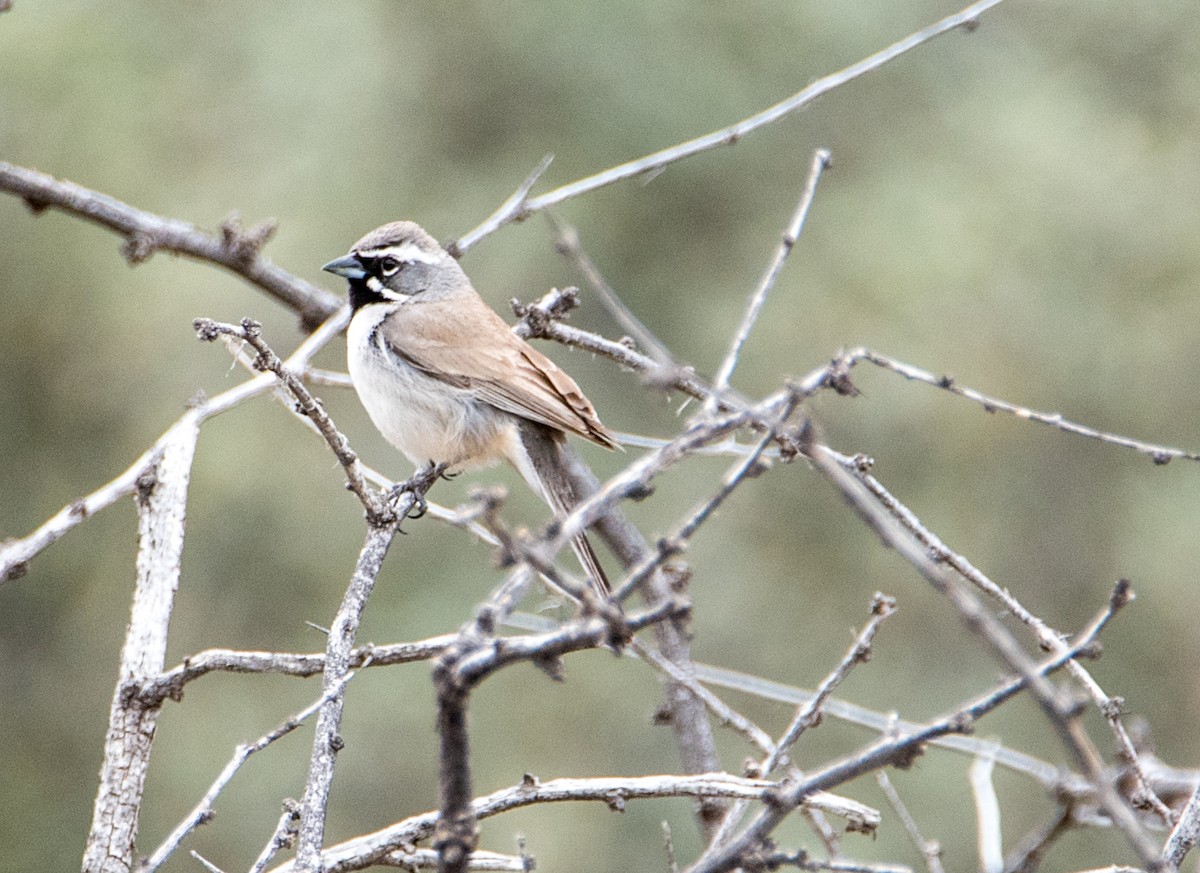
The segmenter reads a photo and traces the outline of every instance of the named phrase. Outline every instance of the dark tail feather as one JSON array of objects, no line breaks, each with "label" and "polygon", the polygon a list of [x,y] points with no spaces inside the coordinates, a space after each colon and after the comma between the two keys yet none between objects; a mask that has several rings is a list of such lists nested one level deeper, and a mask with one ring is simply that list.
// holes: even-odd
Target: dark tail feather
[{"label": "dark tail feather", "polygon": [[[518,468],[527,479],[531,472],[537,479],[529,483],[538,490],[560,520],[570,513],[584,497],[576,493],[565,472],[562,454],[570,450],[562,433],[540,424],[523,420],[521,428],[521,439],[529,460],[530,470]],[[601,595],[607,595],[610,590],[609,581],[586,534],[581,533],[572,539],[572,548],[584,569]]]}]

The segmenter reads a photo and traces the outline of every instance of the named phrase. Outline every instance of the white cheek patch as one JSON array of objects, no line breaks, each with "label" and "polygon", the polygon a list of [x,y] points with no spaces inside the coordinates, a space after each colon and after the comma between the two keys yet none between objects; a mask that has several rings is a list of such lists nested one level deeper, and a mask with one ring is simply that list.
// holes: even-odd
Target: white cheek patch
[{"label": "white cheek patch", "polygon": [[387,300],[401,303],[407,301],[411,295],[401,293],[388,288],[375,276],[368,276],[364,282],[370,290]]}]

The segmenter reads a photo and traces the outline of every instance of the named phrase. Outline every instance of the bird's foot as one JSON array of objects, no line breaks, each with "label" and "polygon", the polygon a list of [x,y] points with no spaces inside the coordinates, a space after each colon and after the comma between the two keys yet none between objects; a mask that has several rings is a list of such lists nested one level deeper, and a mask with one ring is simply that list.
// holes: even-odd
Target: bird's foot
[{"label": "bird's foot", "polygon": [[428,503],[424,496],[429,489],[439,478],[450,478],[446,473],[447,464],[439,464],[431,461],[429,467],[418,470],[408,479],[396,484],[388,491],[388,504],[395,507],[406,492],[412,496],[412,504],[404,515],[405,519],[419,519],[428,512]]}]

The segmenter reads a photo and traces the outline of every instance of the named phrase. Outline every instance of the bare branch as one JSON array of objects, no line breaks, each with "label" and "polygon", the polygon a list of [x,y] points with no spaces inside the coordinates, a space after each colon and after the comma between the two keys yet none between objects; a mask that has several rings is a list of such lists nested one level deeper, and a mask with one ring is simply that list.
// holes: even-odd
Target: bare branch
[{"label": "bare branch", "polygon": [[989,396],[968,387],[962,386],[949,376],[937,376],[929,372],[865,348],[861,347],[839,355],[831,366],[834,371],[846,372],[858,362],[864,360],[909,379],[931,385],[981,405],[987,412],[1005,412],[1020,418],[1053,427],[1059,430],[1114,445],[1133,449],[1150,457],[1156,465],[1165,465],[1175,458],[1194,461],[1200,460],[1200,453],[1162,445],[1147,443],[1066,420],[1060,413],[1039,412],[1001,399]]},{"label": "bare branch", "polygon": [[583,249],[576,229],[550,211],[545,211],[546,216],[554,232],[556,250],[571,260],[583,275],[606,309],[623,329],[629,332],[633,340],[651,356],[660,367],[674,367],[672,355],[665,345],[656,337],[624,302],[603,276],[597,266]]},{"label": "bare branch", "polygon": [[1093,644],[1094,638],[1089,636],[1080,640],[1068,653],[1056,656],[1038,665],[1031,676],[1024,675],[1006,682],[951,714],[925,725],[903,730],[878,740],[865,748],[799,778],[789,777],[772,795],[771,801],[739,835],[721,846],[712,846],[686,873],[719,873],[734,869],[753,857],[773,830],[812,792],[829,790],[863,774],[888,766],[908,767],[927,745],[952,734],[970,732],[979,719],[1030,686],[1032,682],[1059,668]]},{"label": "bare branch", "polygon": [[[733,125],[624,163],[560,187],[540,196],[524,200],[520,215],[525,217],[581,195],[626,179],[659,171],[672,163],[714,148],[736,144],[749,134],[786,116],[841,86],[878,68],[930,40],[959,27],[972,28],[980,16],[1003,0],[979,0],[958,12],[914,33],[846,68],[818,79],[797,93]],[[474,245],[488,232],[495,229],[487,222],[462,237]],[[463,249],[461,240],[457,248]]]},{"label": "bare branch", "polygon": [[193,324],[201,341],[211,341],[221,336],[230,336],[246,342],[259,353],[253,362],[254,369],[273,373],[297,401],[298,411],[312,421],[333,451],[346,474],[350,488],[363,504],[369,520],[374,524],[386,524],[392,520],[391,510],[369,487],[365,479],[356,453],[325,411],[320,401],[309,392],[300,379],[270,347],[261,336],[261,324],[250,319],[243,319],[240,326],[221,323],[199,317]]},{"label": "bare branch", "polygon": [[[757,775],[768,776],[783,762],[787,753],[805,730],[819,723],[823,707],[836,688],[856,665],[869,660],[872,642],[882,622],[895,613],[896,605],[894,599],[876,592],[871,605],[871,618],[834,670],[821,682],[812,698],[799,706],[791,722],[778,743],[773,744],[768,754],[757,768]],[[741,801],[731,806],[710,843],[710,847],[719,846],[727,840],[746,809],[745,801]]]},{"label": "bare branch", "polygon": [[167,251],[224,267],[265,291],[297,312],[306,329],[311,330],[334,314],[341,304],[336,297],[274,265],[258,252],[273,228],[273,223],[241,232],[234,218],[225,221],[220,235],[208,234],[183,221],[159,216],[126,204],[112,197],[39,172],[0,161],[0,189],[21,197],[36,211],[52,207],[96,223],[126,237],[123,254],[131,264],[141,263],[158,251]]},{"label": "bare branch", "polygon": [[[296,863],[299,870],[314,873],[321,871],[320,852],[323,845],[326,814],[336,755],[342,745],[338,734],[344,702],[344,687],[350,672],[351,653],[363,610],[374,585],[384,558],[397,530],[397,520],[389,523],[369,524],[366,539],[349,586],[329,631],[323,685],[327,699],[321,707],[316,728],[309,773],[301,809],[301,820],[297,840]],[[414,488],[399,496],[396,517],[401,519],[420,497]]]},{"label": "bare branch", "polygon": [[286,799],[283,805],[283,811],[273,834],[250,869],[250,873],[263,873],[267,868],[278,852],[293,845],[297,836],[300,818],[300,805],[292,799]]},{"label": "bare branch", "polygon": [[[252,743],[238,745],[231,759],[192,811],[139,869],[139,873],[154,873],[174,853],[185,838],[199,826],[211,820],[216,799],[250,756],[290,733],[301,725],[322,706],[336,695],[341,694],[353,674],[348,672],[341,683],[328,691],[319,699]],[[281,823],[299,820],[299,807],[290,807],[284,811]]]},{"label": "bare branch", "polygon": [[152,467],[138,479],[139,541],[136,584],[127,635],[122,653],[117,686],[113,698],[91,828],[83,858],[83,873],[127,873],[131,868],[142,798],[142,793],[160,707],[143,705],[135,691],[145,677],[162,671],[167,643],[167,630],[178,585],[184,536],[185,505],[199,426],[195,416],[185,416],[165,437]]},{"label": "bare branch", "polygon": [[[39,553],[88,518],[136,491],[138,480],[153,468],[167,443],[176,437],[178,428],[197,428],[208,419],[231,409],[248,399],[271,389],[277,383],[274,375],[264,374],[192,407],[127,470],[94,492],[69,504],[26,537],[0,543],[0,584],[19,578],[25,573],[29,562]],[[311,334],[288,359],[286,367],[299,369],[344,328],[344,315],[336,315]]]},{"label": "bare branch", "polygon": [[[550,666],[562,655],[583,649],[617,645],[641,629],[687,612],[687,603],[675,598],[635,616],[612,612],[601,616],[585,615],[545,635],[495,638],[493,616],[505,607],[480,609],[478,618],[465,627],[454,644],[439,658],[434,670],[440,767],[439,781],[441,798],[435,842],[444,872],[465,871],[468,858],[477,845],[477,817],[471,802],[471,767],[467,721],[467,705],[471,691],[490,674],[507,665],[525,660]],[[528,565],[522,564],[512,575],[515,580],[528,573]],[[492,601],[502,598],[507,585],[502,587]]]},{"label": "bare branch", "polygon": [[900,797],[886,772],[880,771],[875,774],[877,783],[897,814],[910,838],[924,859],[929,873],[945,873],[940,858],[942,849],[937,840],[927,840],[922,834],[919,827]]},{"label": "bare branch", "polygon": [[769,757],[763,762],[762,773],[768,776],[782,762],[783,758],[805,730],[819,723],[824,705],[837,687],[855,666],[870,659],[873,641],[882,623],[895,613],[896,603],[894,599],[877,592],[871,601],[871,618],[837,666],[818,686],[812,699],[799,707],[783,736]]},{"label": "bare branch", "polygon": [[1200,838],[1200,784],[1198,784],[1188,801],[1176,825],[1167,839],[1160,856],[1161,863],[1169,869],[1180,867],[1184,859]]},{"label": "bare branch", "polygon": [[[327,659],[324,653],[295,653],[240,651],[224,649],[209,649],[186,658],[183,663],[157,676],[146,678],[138,694],[145,703],[155,703],[166,698],[180,700],[187,683],[213,672],[254,673],[269,673],[303,678],[323,673]],[[376,667],[430,660],[438,656],[455,639],[455,635],[447,634],[418,642],[383,645],[370,645],[353,649],[350,654],[350,666],[355,668]]]},{"label": "bare branch", "polygon": [[[515,873],[526,873],[533,869],[533,859],[522,856],[515,856],[485,851],[474,851],[467,859],[466,867],[467,871],[515,871]],[[439,859],[436,852],[428,849],[413,848],[394,851],[380,858],[377,863],[381,866],[393,866],[405,871],[428,870],[435,870],[439,868]]]},{"label": "bare branch", "polygon": [[978,866],[982,873],[1002,873],[1004,864],[1000,815],[1000,807],[992,779],[995,763],[995,756],[990,750],[983,755],[975,757],[969,769],[969,778],[976,809]]},{"label": "bare branch", "polygon": [[447,251],[455,258],[460,258],[477,242],[507,223],[523,221],[531,212],[526,208],[529,192],[553,161],[553,155],[548,153],[518,188],[503,202],[499,208],[474,230],[446,246]]},{"label": "bare branch", "polygon": [[[799,237],[815,196],[816,187],[822,173],[830,164],[830,151],[819,149],[814,152],[808,177],[800,199],[771,262],[750,299],[742,320],[734,336],[729,349],[714,378],[712,387],[714,395],[721,394],[729,387],[731,376],[738,362],[741,351],[759,317],[769,295]],[[715,402],[711,396],[708,401],[711,412]]]},{"label": "bare branch", "polygon": [[[617,811],[631,800],[672,797],[711,797],[767,799],[778,783],[733,776],[725,772],[683,776],[669,775],[556,779],[544,782],[531,775],[520,784],[474,800],[471,805],[474,817],[484,819],[535,804],[585,801],[600,802]],[[327,849],[322,856],[324,873],[344,873],[369,867],[386,854],[432,836],[438,819],[438,812],[427,812],[401,821],[373,833],[359,836]],[[828,802],[825,796],[817,794],[809,800],[828,813],[866,822],[877,821],[878,812],[868,807],[848,801]],[[275,869],[277,873],[292,873],[296,868],[292,862]]]},{"label": "bare branch", "polygon": [[[941,563],[954,569],[964,579],[986,594],[996,599],[1007,610],[1032,630],[1042,648],[1049,651],[1063,651],[1066,646],[1066,638],[1024,607],[1010,591],[1001,587],[972,565],[966,558],[949,548],[875,478],[867,472],[871,465],[864,457],[849,458],[833,452],[839,463],[865,487],[891,516]],[[1153,790],[1131,739],[1121,720],[1123,702],[1107,695],[1082,664],[1073,661],[1068,667],[1073,676],[1082,683],[1108,722],[1123,756],[1138,782],[1136,801],[1152,809],[1169,827],[1173,822],[1171,812]],[[1112,593],[1113,611],[1130,602],[1135,597],[1127,580],[1119,580]]]},{"label": "bare branch", "polygon": [[779,411],[775,427],[769,429],[750,453],[726,474],[719,489],[694,510],[690,517],[672,534],[659,540],[657,549],[642,560],[613,591],[613,599],[622,600],[668,560],[683,550],[688,542],[704,522],[708,520],[741,483],[763,471],[764,467],[761,456],[768,446],[778,439],[777,428],[781,427],[791,415],[795,407],[795,401],[791,400]]},{"label": "bare branch", "polygon": [[910,562],[926,580],[954,606],[968,627],[983,638],[1008,667],[1029,680],[1029,688],[1085,775],[1095,788],[1100,805],[1124,834],[1140,860],[1152,867],[1158,853],[1132,810],[1116,792],[1106,776],[1100,755],[1080,725],[1081,708],[1036,671],[1032,662],[1001,623],[972,595],[958,584],[954,573],[902,530],[888,511],[879,504],[824,446],[816,445],[808,455],[813,464],[843,495],[864,521],[872,527],[882,540]]},{"label": "bare branch", "polygon": [[631,649],[637,656],[655,669],[665,674],[673,681],[683,686],[704,705],[721,724],[728,726],[750,743],[765,756],[773,750],[774,743],[768,734],[744,716],[734,710],[700,683],[692,672],[686,671],[634,638],[631,642]]}]

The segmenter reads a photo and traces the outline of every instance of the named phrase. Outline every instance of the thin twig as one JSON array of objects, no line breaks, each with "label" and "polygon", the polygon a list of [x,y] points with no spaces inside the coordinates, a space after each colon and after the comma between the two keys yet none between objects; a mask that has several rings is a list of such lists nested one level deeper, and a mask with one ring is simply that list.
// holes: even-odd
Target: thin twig
[{"label": "thin twig", "polygon": [[206,233],[181,220],[163,217],[131,206],[112,197],[34,170],[0,161],[0,189],[21,197],[36,211],[52,207],[96,223],[125,237],[124,255],[131,264],[141,263],[160,250],[186,256],[230,270],[296,311],[307,329],[312,329],[335,313],[341,303],[335,296],[289,273],[262,256],[259,252],[276,227],[270,220],[248,230],[241,229],[234,215],[225,221],[219,234]]},{"label": "thin twig", "polygon": [[[769,753],[757,767],[757,775],[767,777],[782,763],[787,753],[804,731],[820,721],[824,704],[853,668],[869,659],[873,640],[882,623],[896,612],[895,600],[877,592],[872,599],[870,619],[836,667],[822,680],[812,698],[799,706],[779,742],[774,744]],[[746,802],[740,801],[730,807],[710,843],[710,848],[721,845],[727,840],[746,809]]]},{"label": "thin twig", "polygon": [[[481,873],[490,873],[490,871],[512,871],[512,873],[529,873],[533,868],[533,859],[525,856],[517,856],[485,851],[473,851],[467,860],[466,870]],[[437,853],[431,849],[409,848],[391,852],[379,859],[379,866],[391,866],[403,871],[439,870],[439,859]]]},{"label": "thin twig", "polygon": [[1003,412],[1066,432],[1118,446],[1132,449],[1151,458],[1156,465],[1164,465],[1176,458],[1200,462],[1200,453],[1162,445],[1148,443],[1066,420],[1060,413],[1036,411],[958,384],[951,376],[940,376],[860,346],[837,357],[831,366],[836,370],[846,371],[860,361],[866,361],[896,373],[910,380],[925,383],[981,405],[988,412]]},{"label": "thin twig", "polygon": [[[530,774],[522,783],[473,800],[471,805],[474,816],[481,820],[536,804],[571,802],[601,802],[616,812],[632,800],[673,797],[711,797],[767,799],[779,783],[736,776],[724,772],[693,775],[670,775],[570,778],[542,781]],[[439,815],[433,810],[390,825],[376,832],[357,836],[326,850],[322,857],[324,873],[340,873],[367,868],[389,853],[433,836]],[[829,814],[845,816],[852,821],[877,822],[878,811],[850,801],[824,804],[818,795],[809,799]],[[294,873],[296,866],[291,863],[279,867],[275,873]]]},{"label": "thin twig", "polygon": [[[138,696],[148,705],[165,699],[180,700],[187,683],[214,672],[249,673],[285,675],[304,678],[323,673],[327,656],[323,653],[293,653],[208,649],[188,657],[179,665],[143,681]],[[456,638],[452,633],[416,642],[381,645],[374,644],[353,649],[350,655],[350,666],[354,668],[376,667],[430,660],[438,656]]]},{"label": "thin twig", "polygon": [[768,446],[778,439],[777,427],[781,427],[793,412],[796,404],[792,400],[779,411],[776,427],[769,428],[749,454],[726,473],[719,489],[698,506],[673,534],[659,539],[657,549],[630,571],[622,582],[614,588],[612,596],[619,601],[639,586],[670,558],[682,551],[695,533],[709,519],[740,484],[764,470],[761,456]]},{"label": "thin twig", "polygon": [[[749,301],[745,312],[728,350],[714,377],[712,388],[715,396],[721,394],[729,387],[730,379],[739,359],[742,349],[755,325],[770,293],[799,237],[815,196],[816,187],[823,171],[830,164],[830,151],[818,148],[814,153],[809,173],[799,201],[772,260]],[[710,414],[716,407],[711,396],[708,402]]]},{"label": "thin twig", "polygon": [[[957,28],[975,26],[980,15],[998,5],[1003,0],[978,0],[954,14],[942,19],[839,71],[819,78],[797,93],[733,125],[618,165],[524,201],[519,215],[525,217],[581,195],[626,179],[655,172],[679,160],[722,146],[734,145],[751,133],[780,119],[853,80],[880,67],[928,41]],[[490,219],[463,237],[473,245],[484,236],[483,229],[492,230]]]},{"label": "thin twig", "polygon": [[1060,836],[1066,833],[1073,823],[1073,804],[1068,800],[1059,804],[1052,818],[1024,837],[1005,862],[1004,867],[1005,873],[1035,873],[1039,868],[1046,854]]},{"label": "thin twig", "polygon": [[699,860],[688,869],[687,873],[721,873],[738,867],[754,854],[769,836],[795,808],[815,791],[833,789],[849,780],[889,765],[907,767],[929,744],[952,734],[970,732],[979,719],[1047,675],[1093,645],[1094,637],[1084,637],[1068,653],[1051,658],[1037,665],[1032,673],[1007,681],[951,714],[922,726],[881,738],[868,746],[797,779],[790,777],[772,795],[772,800],[740,834],[721,846],[711,846]]},{"label": "thin twig", "polygon": [[854,476],[843,468],[826,447],[817,444],[807,455],[813,464],[842,494],[863,520],[875,531],[882,541],[900,554],[941,594],[952,604],[968,627],[980,635],[1007,666],[1029,680],[1029,689],[1085,776],[1093,785],[1100,805],[1122,832],[1141,862],[1151,867],[1156,863],[1159,848],[1153,845],[1134,812],[1117,793],[1108,778],[1100,755],[1080,724],[1081,707],[1036,672],[1033,663],[1004,626],[966,589],[959,584],[957,575],[902,529],[888,510],[879,504]]},{"label": "thin twig", "polygon": [[1000,807],[992,777],[996,762],[994,750],[989,749],[985,754],[975,757],[969,769],[969,780],[976,809],[978,869],[983,873],[1002,873],[1004,864],[1000,811]]},{"label": "thin twig", "polygon": [[[586,614],[548,634],[522,637],[494,637],[495,616],[507,614],[507,583],[460,633],[458,639],[438,660],[434,669],[439,744],[440,802],[435,841],[444,873],[461,873],[477,843],[477,815],[472,804],[472,774],[467,723],[468,702],[473,689],[500,668],[518,662],[533,662],[552,669],[558,658],[570,652],[618,644],[641,629],[686,613],[689,607],[681,597],[666,601],[639,614],[629,615],[618,612],[602,615]],[[511,575],[513,580],[529,574],[529,564],[521,564]]]},{"label": "thin twig", "polygon": [[877,783],[897,814],[910,838],[924,859],[929,873],[945,873],[940,858],[942,849],[939,841],[926,839],[922,834],[918,825],[893,785],[886,771],[880,771],[875,774]]},{"label": "thin twig", "polygon": [[199,863],[210,873],[226,873],[221,868],[214,864],[205,857],[195,850],[191,850],[189,853],[191,857]]},{"label": "thin twig", "polygon": [[[28,564],[36,555],[90,517],[136,491],[139,480],[152,468],[167,442],[176,437],[179,428],[189,429],[200,425],[210,418],[232,409],[248,399],[271,389],[277,383],[274,374],[263,374],[193,406],[139,458],[121,474],[91,493],[70,503],[24,538],[6,541],[0,545],[0,584],[19,578],[27,571]],[[334,316],[306,338],[285,363],[288,368],[300,369],[322,348],[342,330],[348,317],[342,312]]]},{"label": "thin twig", "polygon": [[[863,456],[852,458],[832,452],[833,457],[871,493],[882,507],[940,563],[953,569],[964,579],[987,595],[996,599],[1004,608],[1032,630],[1041,646],[1048,651],[1060,651],[1067,645],[1064,635],[1033,614],[1008,590],[998,585],[975,567],[963,556],[948,547],[920,521],[912,511],[898,500],[874,477],[867,472],[871,465]],[[1121,719],[1123,712],[1121,699],[1111,697],[1103,690],[1082,664],[1074,662],[1069,667],[1070,672],[1085,688],[1108,723],[1123,757],[1137,781],[1137,803],[1153,810],[1169,826],[1174,823],[1170,810],[1153,790],[1137,751]],[[1127,580],[1120,580],[1114,588],[1112,598],[1122,601],[1117,608],[1135,597]]]},{"label": "thin twig", "polygon": [[[1089,784],[1076,774],[1055,765],[1019,751],[967,736],[946,735],[932,740],[932,744],[968,756],[980,755],[987,748],[993,749],[998,764],[1036,780],[1044,788],[1081,803],[1094,802],[1094,793]],[[813,699],[815,692],[732,670],[701,663],[691,665],[696,680],[706,685],[723,688],[769,700],[799,706]],[[923,725],[897,719],[894,714],[884,714],[840,699],[829,699],[823,708],[827,715],[887,735],[919,731]],[[1106,605],[1074,638],[1073,650],[1092,658],[1096,653],[1085,644],[1097,636],[1126,601],[1118,597],[1110,597]],[[1189,796],[1197,780],[1196,772],[1163,767],[1152,779],[1154,784],[1163,784],[1163,790],[1178,791],[1181,785]],[[523,612],[508,616],[507,623],[513,627],[531,631],[548,632],[560,625],[552,620]]]},{"label": "thin twig", "polygon": [[837,873],[912,873],[911,868],[903,865],[880,863],[857,862],[844,860],[821,860],[810,857],[804,849],[793,852],[778,851],[767,853],[761,858],[761,865],[764,869],[773,870],[789,867],[805,871]]},{"label": "thin twig", "polygon": [[623,329],[628,332],[634,342],[662,367],[675,367],[670,351],[646,326],[624,302],[604,277],[597,266],[583,249],[578,232],[575,227],[548,210],[544,213],[554,232],[554,242],[556,250],[568,258],[584,276],[606,309]]},{"label": "thin twig", "polygon": [[327,691],[318,699],[252,743],[239,745],[230,760],[195,807],[139,869],[139,873],[153,873],[174,853],[185,838],[197,828],[213,818],[213,807],[217,798],[251,755],[262,750],[293,731],[300,726],[334,696],[341,693],[354,674],[347,672],[342,682]]},{"label": "thin twig", "polygon": [[364,506],[369,520],[375,524],[386,524],[393,520],[392,512],[381,498],[371,490],[365,479],[357,456],[345,435],[340,432],[317,398],[311,394],[301,380],[271,348],[262,337],[261,325],[252,319],[244,318],[239,326],[199,318],[193,323],[198,336],[203,341],[211,341],[221,336],[229,336],[246,342],[258,352],[253,363],[255,369],[273,373],[296,399],[299,410],[314,423],[334,453],[346,474],[349,486]]},{"label": "thin twig", "polygon": [[498,209],[476,228],[456,241],[450,243],[445,247],[453,257],[460,258],[477,242],[509,222],[524,220],[531,212],[527,207],[529,192],[553,161],[553,154],[547,154],[523,182],[501,205]]},{"label": "thin twig", "polygon": [[300,805],[294,800],[288,799],[283,802],[283,810],[275,830],[253,865],[250,869],[250,873],[263,873],[279,851],[292,846],[297,836],[300,818]]},{"label": "thin twig", "polygon": [[871,617],[837,666],[818,686],[812,699],[799,707],[787,729],[769,757],[762,764],[763,775],[768,775],[778,767],[786,754],[806,729],[819,723],[824,705],[834,691],[845,679],[854,667],[869,660],[874,639],[882,623],[896,613],[896,601],[892,598],[878,592],[872,598],[870,609]]},{"label": "thin twig", "polygon": [[1200,784],[1198,784],[1188,801],[1176,825],[1170,834],[1161,852],[1160,860],[1168,869],[1179,868],[1188,853],[1200,839]]},{"label": "thin twig", "polygon": [[685,687],[698,699],[702,701],[708,710],[719,723],[729,727],[753,746],[764,756],[770,754],[775,745],[769,735],[746,717],[732,708],[700,683],[693,674],[685,671],[635,638],[631,641],[630,648],[635,655],[649,665]]}]

